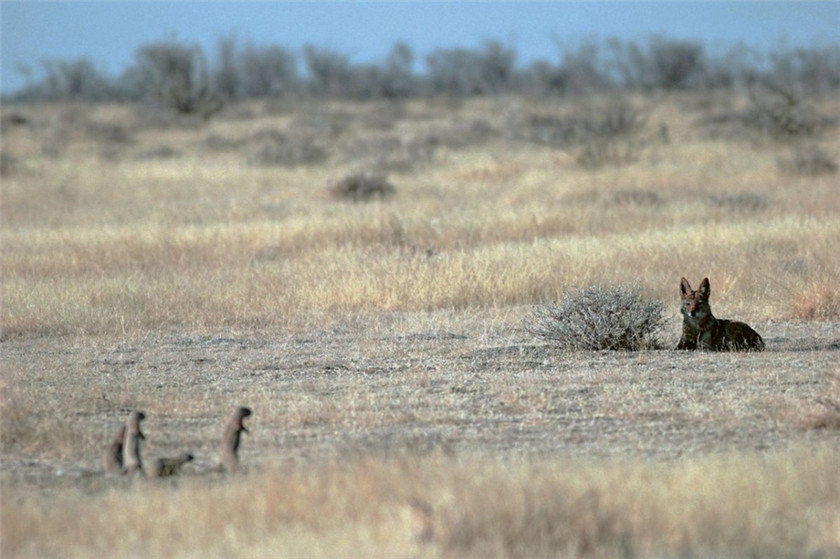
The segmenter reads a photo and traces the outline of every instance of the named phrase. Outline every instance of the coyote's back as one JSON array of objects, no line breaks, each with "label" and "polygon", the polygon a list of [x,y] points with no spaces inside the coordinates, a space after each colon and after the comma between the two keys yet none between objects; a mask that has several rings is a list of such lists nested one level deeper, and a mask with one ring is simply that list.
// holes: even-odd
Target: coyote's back
[{"label": "coyote's back", "polygon": [[704,278],[697,291],[692,290],[688,281],[682,277],[680,288],[681,302],[681,311],[683,315],[683,330],[681,339],[676,349],[685,350],[699,349],[717,351],[762,351],[765,347],[764,341],[758,333],[745,323],[741,322],[714,318],[709,304],[710,286],[708,278]]}]

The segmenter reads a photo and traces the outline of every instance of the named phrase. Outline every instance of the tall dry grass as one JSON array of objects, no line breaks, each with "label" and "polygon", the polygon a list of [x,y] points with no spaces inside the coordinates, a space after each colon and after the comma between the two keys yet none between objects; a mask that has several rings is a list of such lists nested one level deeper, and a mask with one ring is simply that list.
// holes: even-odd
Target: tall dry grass
[{"label": "tall dry grass", "polygon": [[[638,283],[654,297],[671,300],[679,277],[711,277],[716,311],[747,313],[746,318],[837,318],[837,302],[828,288],[840,275],[832,244],[840,232],[840,214],[834,176],[791,177],[777,171],[776,156],[786,147],[704,137],[675,101],[650,109],[649,128],[669,123],[670,144],[638,140],[645,146],[637,162],[589,170],[576,164],[571,154],[517,141],[514,130],[483,143],[437,150],[434,162],[390,179],[398,189],[394,200],[366,205],[335,202],[328,188],[349,171],[339,152],[370,134],[360,117],[332,148],[333,159],[315,166],[267,168],[248,165],[244,153],[219,154],[202,147],[203,136],[246,137],[255,130],[293,125],[285,115],[216,121],[209,129],[167,130],[139,129],[121,158],[102,158],[102,145],[71,128],[80,139],[55,158],[38,153],[39,128],[4,131],[4,150],[14,153],[22,168],[4,178],[0,260],[3,285],[0,321],[5,336],[54,332],[93,333],[142,331],[162,326],[208,326],[235,323],[264,324],[313,323],[309,317],[350,310],[435,309],[535,304],[555,299],[571,288],[606,282]],[[502,130],[518,121],[500,108],[485,101],[458,110]],[[185,155],[161,160],[132,159],[130,154],[166,140]],[[426,121],[411,118],[413,107],[397,125],[404,136],[419,133]],[[88,119],[130,122],[125,113],[92,108]],[[829,149],[840,147],[836,131],[825,142]],[[441,123],[464,117],[443,113],[436,116]],[[71,122],[85,122],[82,107]]]},{"label": "tall dry grass", "polygon": [[537,460],[529,463],[464,456],[457,459],[441,455],[359,456],[320,466],[271,467],[245,478],[210,485],[206,480],[184,479],[179,485],[139,483],[79,498],[75,493],[14,495],[2,507],[2,548],[4,557],[84,557],[88,556],[249,557],[308,556],[425,557],[555,557],[706,556],[751,557],[831,556],[840,546],[840,456],[834,448],[763,456],[723,455],[698,460],[651,464],[622,461],[594,464]]}]

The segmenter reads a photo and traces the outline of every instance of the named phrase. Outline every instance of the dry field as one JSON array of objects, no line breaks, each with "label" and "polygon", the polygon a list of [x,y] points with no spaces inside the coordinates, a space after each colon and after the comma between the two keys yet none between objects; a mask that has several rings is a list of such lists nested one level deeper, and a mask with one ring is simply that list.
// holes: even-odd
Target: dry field
[{"label": "dry field", "polygon": [[[137,106],[3,106],[0,333],[0,556],[5,557],[840,557],[840,200],[837,174],[794,165],[807,153],[840,154],[840,128],[793,143],[754,132],[742,119],[750,100],[676,95],[648,98],[547,101],[521,98],[352,103],[264,102],[233,106],[206,123]],[[670,349],[679,338],[678,289],[682,275],[694,284],[709,276],[715,315],[747,321],[765,338],[767,352],[564,352],[527,333],[535,309],[587,285],[629,284],[669,308],[662,344]],[[144,460],[190,451],[195,457],[178,480],[133,480],[101,473],[101,456],[117,425],[135,408],[146,412]],[[252,407],[235,477],[214,471],[224,421],[237,404]],[[396,192],[388,198],[358,203],[341,199],[332,186],[355,172],[384,173]],[[639,121],[614,137],[583,138],[607,113]],[[829,120],[840,114],[840,101],[823,98],[815,109]]]}]

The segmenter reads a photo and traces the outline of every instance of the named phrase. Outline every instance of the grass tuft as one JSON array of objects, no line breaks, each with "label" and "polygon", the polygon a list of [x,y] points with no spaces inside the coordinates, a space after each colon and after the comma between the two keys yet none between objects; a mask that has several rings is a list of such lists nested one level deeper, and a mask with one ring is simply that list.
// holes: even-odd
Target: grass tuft
[{"label": "grass tuft", "polygon": [[840,319],[840,295],[837,291],[837,286],[832,282],[828,281],[816,282],[808,289],[802,291],[795,299],[793,305],[793,317],[802,320],[835,320]]}]

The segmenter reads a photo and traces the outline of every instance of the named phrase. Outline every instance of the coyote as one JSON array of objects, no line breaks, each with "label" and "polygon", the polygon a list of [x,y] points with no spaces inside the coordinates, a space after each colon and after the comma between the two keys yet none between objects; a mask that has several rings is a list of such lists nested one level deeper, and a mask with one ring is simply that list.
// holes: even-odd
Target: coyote
[{"label": "coyote", "polygon": [[688,281],[683,277],[680,285],[681,303],[681,311],[684,318],[682,336],[676,349],[681,350],[691,350],[698,349],[718,351],[762,351],[765,347],[764,341],[759,334],[748,325],[742,322],[714,318],[709,304],[710,286],[708,278],[704,278],[696,291],[692,290]]}]

